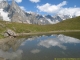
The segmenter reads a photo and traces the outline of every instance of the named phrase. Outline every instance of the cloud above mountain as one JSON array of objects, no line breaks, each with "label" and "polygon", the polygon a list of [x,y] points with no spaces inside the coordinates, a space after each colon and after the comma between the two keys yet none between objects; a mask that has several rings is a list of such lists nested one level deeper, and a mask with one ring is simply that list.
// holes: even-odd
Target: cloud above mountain
[{"label": "cloud above mountain", "polygon": [[44,12],[52,14],[56,13],[60,14],[71,15],[80,16],[80,7],[75,7],[77,6],[71,7],[64,8],[66,7],[63,6],[67,5],[67,1],[64,1],[56,5],[53,5],[49,3],[47,3],[43,5],[37,5],[37,7],[40,12]]},{"label": "cloud above mountain", "polygon": [[[14,0],[18,3],[21,3],[23,1],[21,0]],[[3,1],[13,1],[11,0],[0,0],[0,2]]]},{"label": "cloud above mountain", "polygon": [[14,0],[18,3],[21,3],[23,1],[21,0]]},{"label": "cloud above mountain", "polygon": [[26,8],[24,6],[20,6],[20,8],[26,12]]},{"label": "cloud above mountain", "polygon": [[66,14],[64,15],[76,16],[80,16],[80,8],[76,7],[73,7],[69,8],[62,8],[58,13],[63,15]]},{"label": "cloud above mountain", "polygon": [[52,5],[48,3],[45,4],[40,6],[39,4],[37,7],[41,12],[53,13],[59,11],[63,6],[67,4],[66,0],[65,2],[64,0],[63,2],[57,5]]},{"label": "cloud above mountain", "polygon": [[30,0],[31,2],[36,3],[40,2],[40,0]]}]

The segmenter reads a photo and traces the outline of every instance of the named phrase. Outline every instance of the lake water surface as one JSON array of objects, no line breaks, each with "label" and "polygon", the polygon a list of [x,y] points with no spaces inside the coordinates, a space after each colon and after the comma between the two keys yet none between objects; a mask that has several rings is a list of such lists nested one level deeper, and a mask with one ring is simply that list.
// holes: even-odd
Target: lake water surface
[{"label": "lake water surface", "polygon": [[80,56],[80,39],[74,38],[75,37],[66,36],[62,34],[57,35],[54,34],[50,35],[45,36],[47,35],[38,36],[34,36],[27,38],[16,39],[18,40],[14,39],[12,39],[12,40],[7,42],[0,45],[0,59],[13,60],[54,60],[54,58],[79,58]]}]

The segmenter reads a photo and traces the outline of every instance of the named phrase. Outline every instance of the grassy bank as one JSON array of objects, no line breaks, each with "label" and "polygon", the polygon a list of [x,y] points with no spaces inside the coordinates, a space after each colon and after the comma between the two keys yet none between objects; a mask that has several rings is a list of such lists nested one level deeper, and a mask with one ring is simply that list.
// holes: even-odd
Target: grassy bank
[{"label": "grassy bank", "polygon": [[[57,31],[64,30],[62,31],[71,30],[80,30],[80,17],[76,17],[76,18],[69,19],[56,24],[51,24],[53,25],[49,24],[51,25],[41,25],[27,24],[21,23],[9,22],[1,21],[0,19],[0,33],[3,33],[4,33],[6,29],[10,29],[16,32],[17,33],[27,33],[32,32],[30,33],[35,32],[35,33],[38,32],[46,32],[53,31]],[[0,38],[4,37],[0,34]]]}]

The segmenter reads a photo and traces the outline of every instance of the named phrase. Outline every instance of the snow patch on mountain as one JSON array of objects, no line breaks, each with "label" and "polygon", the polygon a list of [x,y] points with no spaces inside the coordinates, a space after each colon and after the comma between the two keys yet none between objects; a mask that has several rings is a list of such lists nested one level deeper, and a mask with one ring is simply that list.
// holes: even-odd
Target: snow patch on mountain
[{"label": "snow patch on mountain", "polygon": [[4,11],[2,10],[4,9],[0,9],[0,16],[2,16],[4,21],[11,21],[8,16],[9,13]]},{"label": "snow patch on mountain", "polygon": [[54,21],[55,20],[52,21],[49,19],[46,20],[51,24],[55,24],[59,22],[58,20]]},{"label": "snow patch on mountain", "polygon": [[[2,1],[0,4],[0,19],[3,19],[5,21],[17,22],[21,23],[34,24],[44,25],[49,24],[55,24],[67,19],[77,17],[75,16],[80,16],[80,9],[78,8],[72,9],[71,11],[71,7],[69,10],[67,9],[60,10],[57,14],[52,16],[50,15],[41,15],[35,12],[24,10],[26,9],[22,6],[18,6],[18,4],[14,1],[16,0],[12,0],[12,3],[10,4],[6,1]],[[59,4],[59,6],[64,5],[65,2],[66,4],[65,0],[62,4]],[[53,5],[49,5],[52,6],[55,7]],[[51,7],[49,8],[53,9]],[[68,11],[68,13],[65,12]],[[48,5],[50,4],[46,4]]]},{"label": "snow patch on mountain", "polygon": [[27,22],[28,24],[32,24],[28,19]]}]

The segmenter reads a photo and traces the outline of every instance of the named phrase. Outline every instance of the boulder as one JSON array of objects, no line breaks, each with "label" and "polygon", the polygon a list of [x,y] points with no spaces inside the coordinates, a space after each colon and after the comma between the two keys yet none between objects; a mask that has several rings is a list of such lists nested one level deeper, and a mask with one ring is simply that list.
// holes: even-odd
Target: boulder
[{"label": "boulder", "polygon": [[6,33],[4,33],[4,37],[8,37],[9,35]]},{"label": "boulder", "polygon": [[10,37],[8,36],[16,37],[17,35],[13,30],[9,29],[8,28],[4,34],[4,37]]},{"label": "boulder", "polygon": [[7,60],[4,58],[0,57],[0,60]]}]

